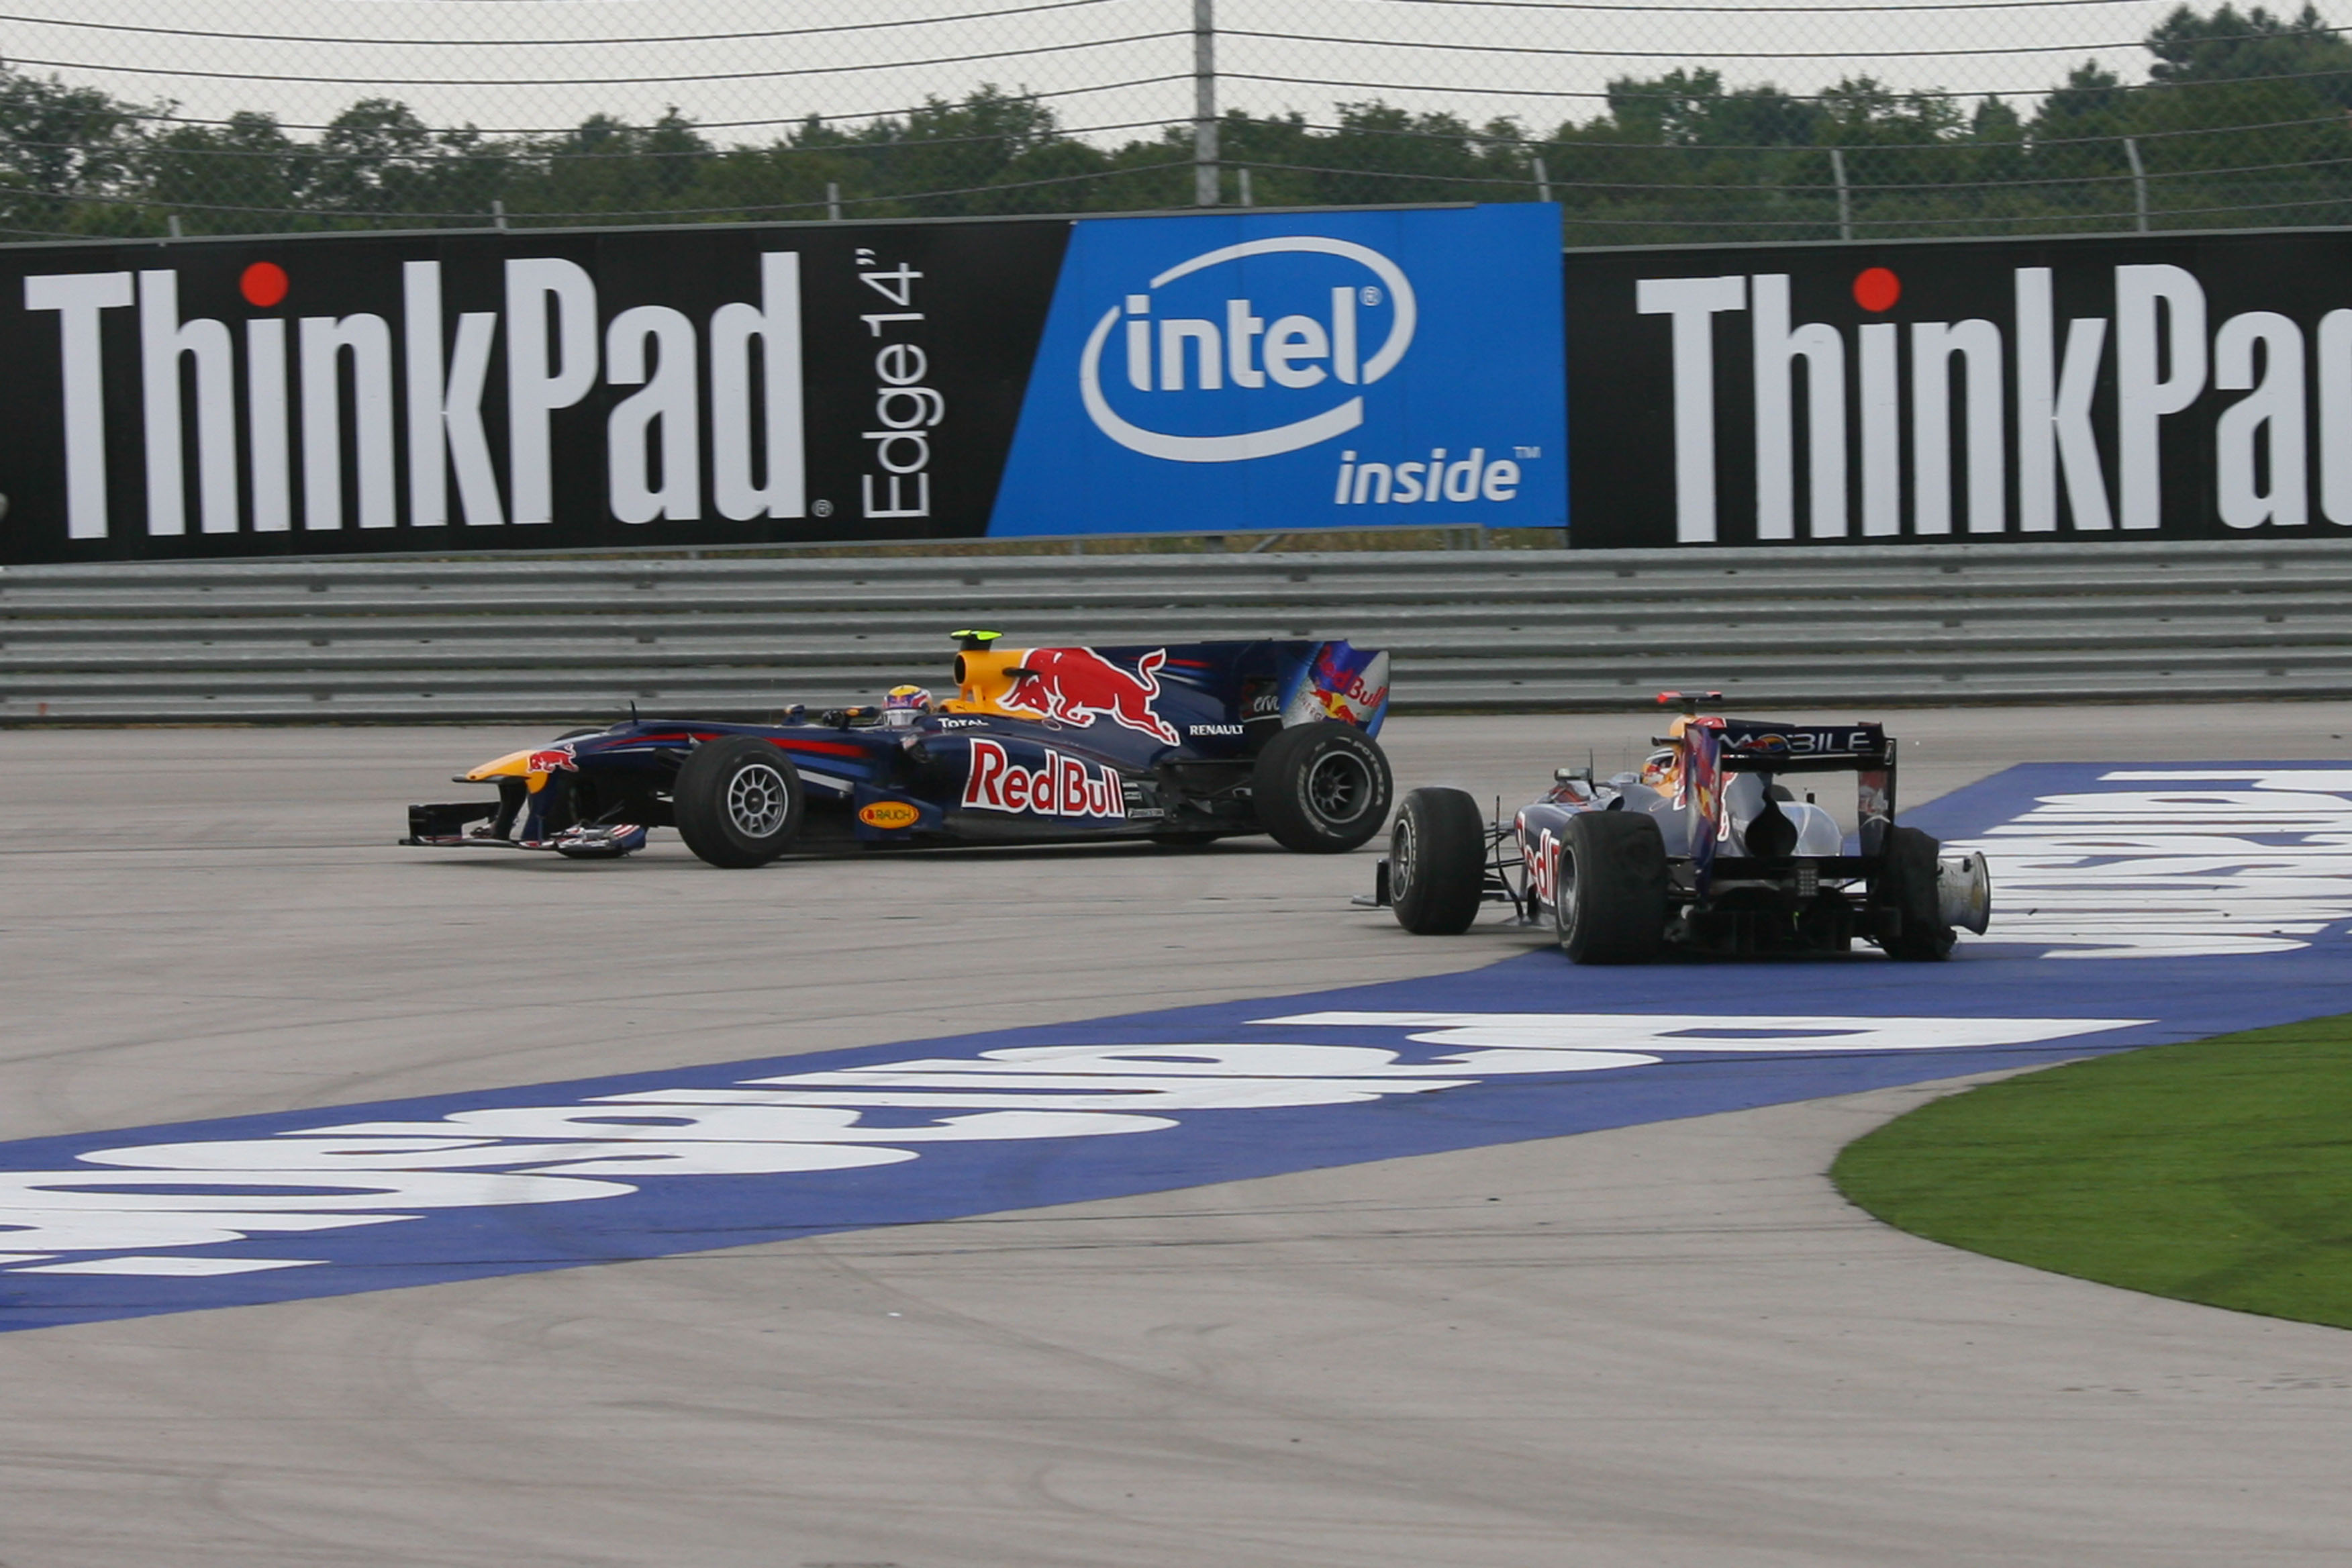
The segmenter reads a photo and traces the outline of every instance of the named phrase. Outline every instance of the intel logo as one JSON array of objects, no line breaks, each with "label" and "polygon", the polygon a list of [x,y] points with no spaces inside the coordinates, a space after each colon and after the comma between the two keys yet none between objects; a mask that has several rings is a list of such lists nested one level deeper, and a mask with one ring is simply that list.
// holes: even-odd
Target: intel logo
[{"label": "intel logo", "polygon": [[[1363,422],[1363,396],[1343,390],[1375,384],[1397,366],[1412,344],[1417,315],[1412,284],[1395,262],[1368,247],[1322,236],[1295,236],[1249,241],[1212,250],[1169,268],[1149,280],[1150,292],[1131,294],[1104,313],[1087,340],[1078,370],[1081,399],[1093,424],[1119,446],[1150,457],[1192,464],[1242,461],[1299,450],[1352,430]],[[1159,291],[1192,276],[1248,258],[1295,253],[1337,260],[1318,269],[1317,287],[1307,291],[1286,279],[1280,291],[1307,309],[1285,315],[1230,291],[1216,315],[1185,314]],[[1219,416],[1252,426],[1230,433],[1188,434],[1154,426],[1198,426],[1202,394],[1210,394]],[[1118,375],[1132,418],[1113,407],[1103,383],[1105,352],[1123,321]],[[1319,389],[1339,400],[1302,417],[1285,417]],[[1179,291],[1199,311],[1200,289]],[[1368,339],[1378,332],[1381,342],[1367,354]]]}]

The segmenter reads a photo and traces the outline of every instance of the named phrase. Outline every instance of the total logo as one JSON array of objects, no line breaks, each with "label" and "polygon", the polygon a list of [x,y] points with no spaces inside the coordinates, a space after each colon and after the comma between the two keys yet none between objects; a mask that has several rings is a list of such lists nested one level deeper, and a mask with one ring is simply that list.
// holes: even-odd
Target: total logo
[{"label": "total logo", "polygon": [[[1078,371],[1081,401],[1093,426],[1119,446],[1150,457],[1186,463],[1233,463],[1299,450],[1355,429],[1365,421],[1363,388],[1394,371],[1412,345],[1419,313],[1413,287],[1403,268],[1370,246],[1326,236],[1298,235],[1255,239],[1214,248],[1167,268],[1103,313],[1085,342]],[[1216,310],[1202,314],[1201,287],[1162,294],[1184,280],[1276,255],[1328,259],[1308,268],[1316,282],[1301,288],[1296,266],[1283,272],[1280,304],[1265,304],[1228,289]],[[1243,428],[1204,434],[1179,432],[1203,422],[1203,394],[1213,394],[1217,424],[1238,423]],[[1327,393],[1325,406],[1299,417],[1291,393]],[[1114,360],[1126,414],[1114,406],[1105,383],[1107,357]],[[1116,332],[1120,350],[1108,353]]]},{"label": "total logo", "polygon": [[1044,749],[1042,764],[1033,770],[1015,763],[999,742],[975,736],[971,742],[971,757],[961,804],[968,808],[1049,816],[1125,820],[1127,812],[1118,774],[1108,766],[1066,757],[1051,747]]}]

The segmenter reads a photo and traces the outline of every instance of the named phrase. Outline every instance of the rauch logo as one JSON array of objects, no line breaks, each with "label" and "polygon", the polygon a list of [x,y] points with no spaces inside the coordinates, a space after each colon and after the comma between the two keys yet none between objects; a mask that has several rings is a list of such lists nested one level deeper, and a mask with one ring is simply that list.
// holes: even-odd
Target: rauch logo
[{"label": "rauch logo", "polygon": [[[1147,456],[1187,463],[1231,463],[1300,450],[1353,429],[1364,422],[1360,391],[1306,417],[1222,434],[1178,434],[1149,426],[1150,410],[1175,405],[1171,395],[1224,391],[1229,384],[1244,407],[1274,401],[1247,395],[1273,389],[1300,391],[1328,385],[1332,392],[1375,384],[1397,366],[1412,342],[1417,314],[1413,288],[1403,270],[1386,256],[1360,244],[1315,235],[1257,239],[1213,249],[1171,267],[1150,279],[1150,292],[1131,294],[1104,313],[1087,339],[1078,371],[1083,405],[1095,426],[1118,445]],[[1318,254],[1347,265],[1310,313],[1282,314],[1269,321],[1255,300],[1238,296],[1224,300],[1222,320],[1155,314],[1157,291],[1195,274],[1248,258],[1285,253]],[[1135,418],[1114,409],[1102,381],[1106,349],[1123,319],[1123,371]],[[1367,358],[1362,347],[1384,312],[1386,333]]]}]

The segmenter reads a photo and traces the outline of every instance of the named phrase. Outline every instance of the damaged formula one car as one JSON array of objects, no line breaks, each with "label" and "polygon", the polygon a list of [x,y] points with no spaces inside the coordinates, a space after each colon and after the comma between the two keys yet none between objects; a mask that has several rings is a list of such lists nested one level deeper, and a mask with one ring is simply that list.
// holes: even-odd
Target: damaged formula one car
[{"label": "damaged formula one car", "polygon": [[[1944,859],[1933,837],[1895,822],[1895,745],[1878,724],[1797,725],[1698,715],[1696,701],[1665,692],[1683,710],[1641,770],[1596,782],[1591,769],[1559,769],[1552,790],[1517,811],[1510,826],[1488,825],[1475,800],[1459,789],[1417,788],[1404,798],[1370,902],[1391,907],[1400,923],[1417,935],[1463,932],[1486,901],[1509,904],[1521,926],[1548,919],[1562,950],[1578,963],[1643,963],[1671,950],[1727,955],[1845,952],[1858,937],[1905,961],[1944,959],[1961,928],[1981,935],[1990,914],[1990,880],[1980,855]],[[1856,773],[1858,834],[1851,850],[1840,824],[1809,790],[1801,801],[1779,779],[1827,773]]]},{"label": "damaged formula one car", "polygon": [[955,695],[940,700],[913,685],[893,689],[883,704],[811,715],[793,708],[772,724],[633,718],[492,761],[457,779],[495,788],[490,801],[410,806],[407,845],[547,850],[575,858],[616,858],[644,847],[649,827],[674,826],[693,853],[714,867],[755,868],[792,849],[1145,839],[1181,846],[1262,832],[1295,852],[1344,852],[1370,839],[1389,816],[1391,770],[1375,739],[1388,709],[1388,655],[1337,641],[1248,641],[1126,647],[1000,649],[995,631],[956,632]]}]

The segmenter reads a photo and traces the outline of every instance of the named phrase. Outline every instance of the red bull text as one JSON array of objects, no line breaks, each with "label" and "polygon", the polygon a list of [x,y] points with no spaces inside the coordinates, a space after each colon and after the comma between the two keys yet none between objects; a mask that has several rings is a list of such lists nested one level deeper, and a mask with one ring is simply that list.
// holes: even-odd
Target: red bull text
[{"label": "red bull text", "polygon": [[961,804],[968,808],[1054,816],[1124,820],[1127,815],[1119,779],[1111,768],[1065,757],[1051,748],[1045,749],[1043,765],[1033,770],[1013,763],[1001,743],[982,738],[973,738]]},{"label": "red bull text", "polygon": [[1331,717],[1360,723],[1370,717],[1388,698],[1388,687],[1385,678],[1385,663],[1377,653],[1366,653],[1346,647],[1345,644],[1327,644],[1317,655],[1310,676],[1326,712]]},{"label": "red bull text", "polygon": [[1547,908],[1556,907],[1561,845],[1549,826],[1541,829],[1535,843],[1530,845],[1528,838],[1527,824],[1523,815],[1515,822],[1521,852],[1529,872],[1529,887],[1538,900]]}]

